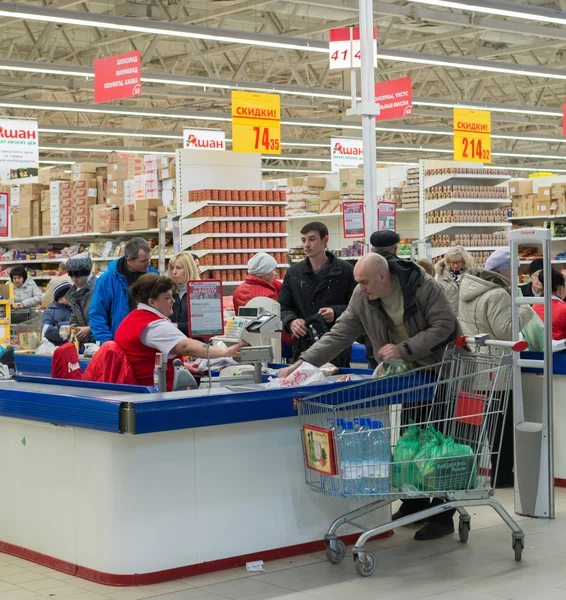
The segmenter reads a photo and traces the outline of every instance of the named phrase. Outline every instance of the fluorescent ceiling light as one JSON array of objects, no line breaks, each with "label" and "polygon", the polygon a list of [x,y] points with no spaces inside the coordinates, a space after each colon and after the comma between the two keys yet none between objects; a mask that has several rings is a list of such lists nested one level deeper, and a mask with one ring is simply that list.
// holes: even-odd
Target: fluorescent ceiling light
[{"label": "fluorescent ceiling light", "polygon": [[217,29],[206,27],[145,20],[127,17],[118,17],[63,9],[59,9],[6,2],[1,2],[0,7],[0,16],[34,21],[90,27],[173,37],[207,40],[251,46],[308,51],[323,53],[328,53],[328,44],[319,41],[281,36],[264,35],[253,32],[238,31]]},{"label": "fluorescent ceiling light", "polygon": [[94,129],[90,130],[72,129],[61,129],[57,128],[49,129],[38,127],[38,132],[43,133],[50,134],[54,133],[72,135],[84,135],[105,136],[128,137],[150,138],[163,139],[178,139],[182,140],[183,136],[179,134],[170,134],[162,133],[156,134],[148,132],[143,133],[139,132],[120,132],[109,130],[102,130]]},{"label": "fluorescent ceiling light", "polygon": [[507,107],[504,105],[490,104],[482,105],[481,103],[475,104],[466,104],[453,101],[433,100],[413,100],[414,105],[437,108],[460,108],[474,110],[487,110],[498,113],[544,116],[559,117],[563,116],[560,110],[548,108],[549,109],[534,107],[530,111],[530,107],[518,108]]},{"label": "fluorescent ceiling light", "polygon": [[330,162],[333,160],[331,158],[300,156],[276,155],[262,155],[262,159],[266,160],[277,161],[291,161],[314,162]]},{"label": "fluorescent ceiling light", "polygon": [[261,172],[268,172],[285,173],[289,172],[300,173],[323,174],[332,174],[332,171],[311,170],[305,169],[296,169],[274,168],[261,168]]},{"label": "fluorescent ceiling light", "polygon": [[41,164],[47,164],[66,165],[70,165],[75,164],[76,161],[72,161],[54,160],[39,160],[38,162]]},{"label": "fluorescent ceiling light", "polygon": [[485,3],[478,1],[460,2],[448,0],[410,0],[415,3],[461,10],[468,12],[476,12],[494,15],[562,25],[566,24],[566,17],[562,16],[558,16],[560,11],[550,10],[546,11],[544,8],[520,6],[516,4],[491,0]]}]

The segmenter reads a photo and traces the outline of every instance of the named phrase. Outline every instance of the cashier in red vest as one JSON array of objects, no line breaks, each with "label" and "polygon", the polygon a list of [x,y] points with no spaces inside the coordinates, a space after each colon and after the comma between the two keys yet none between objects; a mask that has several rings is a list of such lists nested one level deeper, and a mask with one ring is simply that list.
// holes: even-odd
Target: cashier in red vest
[{"label": "cashier in red vest", "polygon": [[[174,305],[173,295],[176,290],[176,285],[172,279],[151,272],[140,277],[130,288],[131,295],[138,303],[138,307],[126,317],[116,331],[115,341],[125,354],[129,361],[139,385],[152,386],[154,382],[154,370],[156,353],[161,353],[168,356],[166,379],[168,392],[172,389],[173,379],[173,359],[188,356],[202,358],[207,358],[207,345],[199,341],[188,338],[170,321]],[[238,344],[225,349],[210,346],[210,359],[226,357],[237,358],[239,349],[245,344]]]}]

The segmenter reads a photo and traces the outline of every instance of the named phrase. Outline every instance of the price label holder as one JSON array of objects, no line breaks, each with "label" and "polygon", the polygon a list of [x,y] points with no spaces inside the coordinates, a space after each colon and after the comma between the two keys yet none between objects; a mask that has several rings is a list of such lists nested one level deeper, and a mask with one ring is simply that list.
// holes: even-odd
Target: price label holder
[{"label": "price label holder", "polygon": [[461,109],[454,108],[454,161],[491,163],[491,115],[489,111]]},{"label": "price label holder", "polygon": [[[361,55],[360,32],[359,26],[354,28],[339,28],[331,29],[329,33],[329,46],[330,70],[361,68]],[[373,31],[374,49],[374,67],[377,68],[377,28],[374,27]]]},{"label": "price label holder", "polygon": [[280,99],[279,95],[236,91],[232,91],[232,149],[236,152],[249,152],[267,154],[281,154],[280,116]]}]

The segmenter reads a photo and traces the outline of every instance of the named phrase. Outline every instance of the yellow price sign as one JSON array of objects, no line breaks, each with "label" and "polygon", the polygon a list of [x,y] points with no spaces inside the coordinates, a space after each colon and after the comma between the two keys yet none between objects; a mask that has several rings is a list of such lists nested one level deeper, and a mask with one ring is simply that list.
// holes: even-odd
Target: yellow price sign
[{"label": "yellow price sign", "polygon": [[491,163],[491,115],[489,111],[461,109],[454,108],[454,160],[458,161]]},{"label": "yellow price sign", "polygon": [[232,91],[232,150],[238,152],[252,152],[270,154],[281,154],[280,111],[280,95]]},{"label": "yellow price sign", "polygon": [[546,172],[535,172],[537,173],[533,173],[529,174],[529,178],[534,178],[551,177],[558,176],[554,173]]}]

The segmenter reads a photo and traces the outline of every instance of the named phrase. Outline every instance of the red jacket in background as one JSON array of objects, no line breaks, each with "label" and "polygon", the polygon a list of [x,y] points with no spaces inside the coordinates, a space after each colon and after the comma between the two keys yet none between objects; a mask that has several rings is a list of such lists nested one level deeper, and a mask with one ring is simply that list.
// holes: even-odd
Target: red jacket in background
[{"label": "red jacket in background", "polygon": [[271,299],[277,301],[282,284],[279,280],[274,280],[271,284],[254,275],[247,275],[243,283],[237,287],[233,294],[233,299],[235,315],[237,316],[239,308],[246,305],[249,301],[256,297],[266,297]]},{"label": "red jacket in background", "polygon": [[[566,302],[553,298],[552,301],[552,338],[556,341],[566,339]],[[544,323],[544,305],[533,305],[532,307]]]},{"label": "red jacket in background", "polygon": [[[271,284],[256,276],[248,274],[242,284],[236,288],[233,294],[233,301],[235,314],[237,317],[239,308],[246,305],[249,301],[256,297],[266,297],[278,302],[279,293],[283,283],[276,279]],[[292,336],[282,331],[282,340],[287,343],[292,344]]]}]

